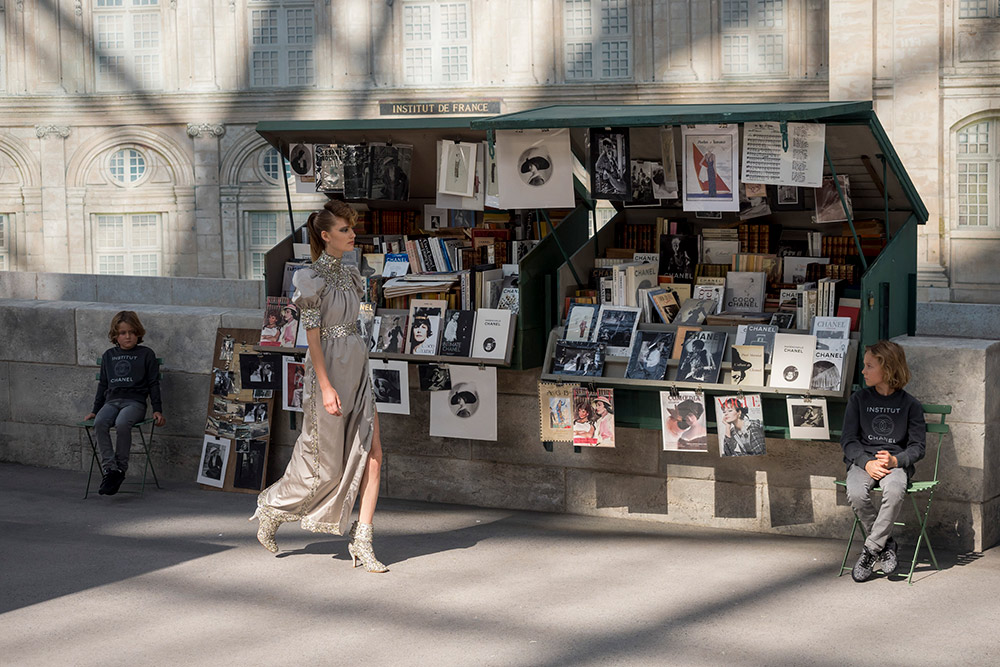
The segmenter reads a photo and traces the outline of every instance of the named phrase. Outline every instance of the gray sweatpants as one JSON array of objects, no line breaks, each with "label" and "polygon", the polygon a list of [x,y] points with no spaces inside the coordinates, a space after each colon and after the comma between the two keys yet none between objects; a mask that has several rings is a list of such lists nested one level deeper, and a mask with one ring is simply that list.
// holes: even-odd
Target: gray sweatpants
[{"label": "gray sweatpants", "polygon": [[[127,471],[129,460],[129,454],[132,442],[132,427],[144,418],[146,411],[146,403],[128,399],[114,399],[106,402],[96,415],[94,426],[102,471],[106,473],[115,468],[123,472]],[[115,445],[112,447],[110,432],[111,426],[116,429]]]},{"label": "gray sweatpants", "polygon": [[[894,523],[902,507],[908,482],[906,471],[901,468],[895,468],[887,475],[877,482],[868,473],[865,469],[856,465],[851,465],[847,475],[847,496],[851,506],[867,532],[865,545],[871,551],[877,554],[881,552],[892,533]],[[877,483],[882,490],[880,507],[876,508],[871,498],[871,490]]]}]

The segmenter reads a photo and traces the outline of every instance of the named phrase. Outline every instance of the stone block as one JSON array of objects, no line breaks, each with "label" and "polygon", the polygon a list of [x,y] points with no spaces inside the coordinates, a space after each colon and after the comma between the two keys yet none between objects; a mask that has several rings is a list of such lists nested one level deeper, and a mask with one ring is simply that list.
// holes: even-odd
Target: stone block
[{"label": "stone block", "polygon": [[536,403],[537,405],[538,388],[538,384],[540,377],[541,369],[522,370],[524,371],[504,369],[498,369],[497,390],[499,394],[509,395],[510,394],[531,395],[536,397]]},{"label": "stone block", "polygon": [[6,341],[0,348],[0,360],[57,364],[76,364],[77,354],[73,306],[65,303],[28,300],[1,300],[0,305],[0,340]]},{"label": "stone block", "polygon": [[219,326],[223,328],[254,329],[260,330],[263,320],[264,309],[232,309],[220,311],[221,322]]},{"label": "stone block", "polygon": [[[982,424],[957,423],[951,424],[951,433],[945,436],[940,457],[939,474],[940,484],[934,496],[955,501],[979,502],[990,495],[984,488],[988,471],[984,470],[984,451],[987,446],[986,426]],[[934,459],[937,436],[929,433],[925,458],[916,464],[915,480],[926,480],[933,478]],[[996,476],[990,475],[991,480]]]},{"label": "stone block", "polygon": [[38,300],[82,302],[97,302],[97,276],[84,274],[58,273],[38,273],[36,291]]},{"label": "stone block", "polygon": [[96,275],[97,301],[106,304],[112,304],[119,306],[116,311],[129,308],[129,304],[169,305],[171,296],[170,283],[173,279],[168,277],[150,276],[134,276]]},{"label": "stone block", "polygon": [[423,392],[416,389],[416,380],[414,375],[410,387],[410,415],[380,414],[379,421],[381,442],[385,453],[464,459],[469,459],[472,455],[472,446],[469,440],[429,436],[429,392]]},{"label": "stone block", "polygon": [[211,382],[209,374],[199,374],[172,372],[162,372],[161,389],[164,416],[168,421],[161,431],[166,435],[190,437],[200,437],[204,432],[207,414],[208,398]]},{"label": "stone block", "polygon": [[982,518],[982,530],[974,548],[979,552],[992,547],[1000,543],[1000,497],[995,497],[982,504],[981,508]]},{"label": "stone block", "polygon": [[36,273],[28,271],[0,271],[0,299],[19,299],[30,300],[37,298],[36,283]]},{"label": "stone block", "polygon": [[122,304],[84,304],[76,308],[76,323],[79,365],[92,365],[110,345],[107,338],[108,326],[114,314],[123,309],[136,310],[147,333],[142,344],[155,350],[158,357],[164,359],[164,370],[203,373],[211,369],[214,352],[216,333],[220,325],[220,317],[217,310],[203,307],[193,307]]},{"label": "stone block", "polygon": [[566,511],[581,514],[606,516],[627,517],[638,515],[650,515],[654,518],[661,518],[668,513],[667,494],[668,481],[662,477],[630,475],[571,469],[566,471]]},{"label": "stone block", "polygon": [[14,421],[29,424],[58,424],[75,427],[92,409],[97,385],[95,368],[43,364],[13,363],[9,363],[10,418]]},{"label": "stone block", "polygon": [[10,415],[9,366],[8,362],[0,362],[0,422],[10,420]]},{"label": "stone block", "polygon": [[562,469],[508,465],[482,461],[463,460],[429,457],[386,454],[388,484],[387,497],[438,502],[470,504],[482,507],[499,507],[513,509],[560,512],[565,510],[565,481]]},{"label": "stone block", "polygon": [[[157,431],[154,438],[154,445],[152,449],[154,465],[158,476],[162,479],[185,481],[194,483],[197,477],[204,438],[202,433],[197,437],[186,437],[167,435],[161,431]],[[139,468],[142,459],[133,459],[130,463],[130,470]]]},{"label": "stone block", "polygon": [[761,515],[759,511],[761,504],[756,483],[743,483],[717,480],[714,485],[715,505],[715,517],[722,519],[750,519],[755,526]]},{"label": "stone block", "polygon": [[985,304],[938,302],[917,302],[917,336],[972,338],[996,340],[1000,331],[1000,304]]},{"label": "stone block", "polygon": [[678,478],[667,481],[668,501],[667,510],[672,519],[682,523],[705,525],[710,525],[715,515],[715,482],[710,480]]},{"label": "stone block", "polygon": [[953,406],[948,421],[979,423],[1000,421],[1000,403],[998,396],[996,377],[987,377],[987,365],[994,363],[1000,353],[1000,343],[985,340],[952,338],[910,337],[901,336],[893,340],[904,347],[912,378],[905,390],[924,403],[947,404]]},{"label": "stone block", "polygon": [[261,309],[264,305],[260,298],[261,292],[260,285],[263,281],[247,280],[231,280],[181,277],[170,279],[171,305],[184,306],[207,306],[222,309]]},{"label": "stone block", "polygon": [[72,470],[81,470],[81,448],[89,449],[83,429],[61,425],[8,422],[0,422],[0,462],[14,463]]}]

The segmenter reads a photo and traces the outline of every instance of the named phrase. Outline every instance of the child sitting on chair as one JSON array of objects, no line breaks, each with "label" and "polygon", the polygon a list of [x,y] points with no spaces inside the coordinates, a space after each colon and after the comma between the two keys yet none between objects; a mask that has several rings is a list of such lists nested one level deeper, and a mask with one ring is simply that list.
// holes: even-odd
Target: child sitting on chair
[{"label": "child sitting on chair", "polygon": [[[145,331],[135,311],[120,311],[112,318],[108,338],[115,346],[107,350],[102,357],[98,387],[92,413],[86,416],[85,421],[93,419],[103,478],[98,494],[111,495],[117,493],[124,479],[128,465],[133,426],[145,417],[147,396],[152,404],[155,426],[162,426],[166,423],[162,411],[159,380],[159,365],[155,353],[149,348],[141,345]],[[115,446],[112,447],[110,432],[112,425],[116,430]]]},{"label": "child sitting on chair", "polygon": [[[886,575],[894,573],[898,564],[896,542],[891,536],[895,520],[901,508],[915,463],[925,455],[926,428],[922,404],[901,388],[909,382],[910,374],[902,347],[895,343],[882,340],[866,349],[862,373],[867,387],[855,392],[849,400],[845,413],[841,442],[847,467],[847,497],[867,536],[861,555],[852,571],[852,578],[858,582],[867,580],[878,565]],[[871,500],[871,490],[877,484],[882,489],[881,503],[877,508]]]}]

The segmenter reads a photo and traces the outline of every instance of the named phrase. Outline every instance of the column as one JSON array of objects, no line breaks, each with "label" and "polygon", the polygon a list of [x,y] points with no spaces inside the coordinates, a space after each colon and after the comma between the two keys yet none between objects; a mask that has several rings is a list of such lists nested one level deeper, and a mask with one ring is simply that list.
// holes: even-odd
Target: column
[{"label": "column", "polygon": [[219,183],[220,153],[219,140],[226,132],[223,124],[202,123],[187,125],[187,134],[192,138],[194,146],[194,209],[198,247],[197,276],[202,277],[223,277],[226,273],[222,250],[222,231],[220,213],[220,198]]},{"label": "column", "polygon": [[42,198],[41,202],[44,258],[42,265],[47,272],[70,272],[69,241],[69,227],[67,221],[66,196],[66,161],[65,140],[70,134],[69,126],[43,125],[35,125],[35,134],[39,141],[38,151],[41,165],[41,185]]}]

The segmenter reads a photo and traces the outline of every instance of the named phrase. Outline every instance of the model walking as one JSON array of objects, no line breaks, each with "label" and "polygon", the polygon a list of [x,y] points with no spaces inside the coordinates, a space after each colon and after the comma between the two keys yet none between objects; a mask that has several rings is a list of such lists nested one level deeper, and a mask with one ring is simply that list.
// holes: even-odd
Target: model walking
[{"label": "model walking", "polygon": [[304,424],[283,477],[260,494],[255,518],[259,519],[258,541],[270,551],[279,551],[273,536],[282,522],[299,521],[305,530],[342,535],[356,498],[360,493],[360,517],[351,529],[348,548],[355,566],[359,560],[369,572],[387,572],[387,568],[375,557],[372,547],[374,509],[377,501],[382,454],[368,366],[368,347],[362,339],[358,319],[363,282],[357,267],[342,264],[342,255],[354,248],[356,212],[341,201],[330,201],[323,210],[312,213],[307,221],[313,265],[295,274],[293,302],[301,309],[301,323],[306,329],[308,348],[303,396]]}]

